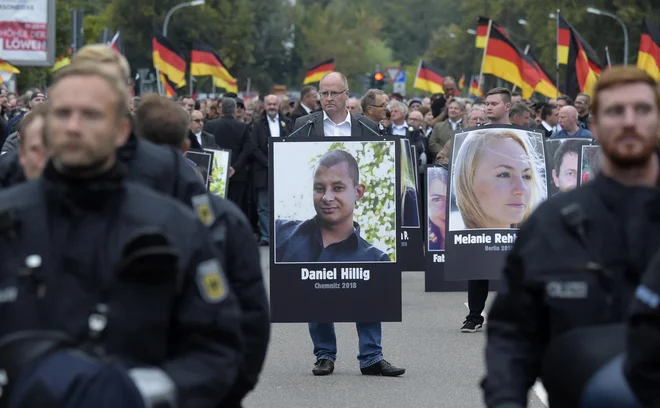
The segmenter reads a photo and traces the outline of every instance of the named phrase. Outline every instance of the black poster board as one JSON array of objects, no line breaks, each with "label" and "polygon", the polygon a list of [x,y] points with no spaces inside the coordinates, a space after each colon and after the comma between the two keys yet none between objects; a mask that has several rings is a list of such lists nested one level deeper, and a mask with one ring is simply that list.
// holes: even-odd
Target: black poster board
[{"label": "black poster board", "polygon": [[544,137],[539,133],[511,125],[487,125],[465,130],[455,134],[452,149],[447,206],[448,229],[446,234],[445,249],[448,255],[445,262],[445,280],[476,280],[480,279],[495,280],[500,279],[505,259],[517,237],[518,225],[524,221],[539,204],[547,198],[547,191]]},{"label": "black poster board", "polygon": [[378,138],[324,137],[271,138],[269,151],[270,175],[270,212],[272,244],[270,248],[270,286],[271,318],[272,322],[355,322],[402,321],[401,274],[399,242],[401,192],[399,173],[400,144],[396,141]]}]

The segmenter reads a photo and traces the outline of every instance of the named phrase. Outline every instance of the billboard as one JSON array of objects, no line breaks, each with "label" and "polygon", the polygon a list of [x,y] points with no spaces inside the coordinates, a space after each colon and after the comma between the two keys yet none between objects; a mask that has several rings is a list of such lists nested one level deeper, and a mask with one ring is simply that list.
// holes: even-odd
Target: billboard
[{"label": "billboard", "polygon": [[41,66],[48,67],[53,66],[55,58],[55,30],[56,0],[0,0],[0,58],[7,61],[16,66]]}]

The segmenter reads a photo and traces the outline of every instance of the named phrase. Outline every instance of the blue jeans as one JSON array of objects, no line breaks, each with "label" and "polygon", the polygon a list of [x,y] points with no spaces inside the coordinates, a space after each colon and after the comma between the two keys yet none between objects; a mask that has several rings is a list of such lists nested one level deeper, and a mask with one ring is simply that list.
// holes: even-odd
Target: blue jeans
[{"label": "blue jeans", "polygon": [[[361,369],[380,362],[383,358],[381,342],[382,334],[381,322],[377,323],[356,323],[356,327],[359,341],[359,353],[357,357]],[[309,331],[314,347],[313,352],[317,359],[328,359],[334,362],[336,359],[337,350],[335,330],[333,323],[309,323]]]},{"label": "blue jeans", "polygon": [[260,240],[269,242],[269,198],[268,189],[264,188],[256,188],[257,206],[258,215],[259,221],[260,236]]}]

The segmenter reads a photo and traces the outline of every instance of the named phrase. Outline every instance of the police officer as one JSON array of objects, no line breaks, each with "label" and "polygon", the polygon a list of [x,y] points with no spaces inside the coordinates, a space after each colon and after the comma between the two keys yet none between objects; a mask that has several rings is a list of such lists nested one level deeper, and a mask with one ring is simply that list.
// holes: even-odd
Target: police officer
[{"label": "police officer", "polygon": [[[242,399],[255,387],[265,359],[270,333],[269,307],[261,268],[259,251],[248,220],[238,206],[232,202],[212,194],[193,197],[195,209],[214,232],[213,239],[218,249],[225,255],[227,266],[226,271],[230,286],[236,295],[241,306],[241,329],[245,343],[243,363],[238,377],[230,393],[221,405],[225,408],[240,407]],[[157,94],[143,96],[135,115],[135,130],[139,137],[157,143],[174,147],[186,151],[191,144],[187,136],[189,131],[189,114],[173,101]],[[229,233],[232,239],[227,239]]]},{"label": "police officer", "polygon": [[[3,300],[0,304],[0,338],[27,330],[54,330],[64,333],[83,350],[126,367],[146,406],[164,393],[181,407],[215,407],[222,401],[234,383],[242,359],[238,304],[226,283],[219,256],[206,228],[181,204],[141,186],[126,181],[124,166],[117,159],[116,148],[124,143],[130,132],[124,85],[93,63],[77,63],[60,69],[50,89],[51,100],[46,120],[46,143],[50,158],[41,178],[0,191],[0,266]],[[30,396],[43,391],[43,383],[53,379],[46,372],[42,381],[36,381]],[[73,381],[66,386],[68,397],[84,391]],[[63,377],[73,367],[61,366],[60,371]],[[121,385],[113,382],[106,385],[109,390]],[[0,351],[0,367],[7,356]],[[155,386],[162,391],[159,396],[152,394]],[[15,362],[18,357],[12,354],[10,360]]]},{"label": "police officer", "polygon": [[[656,143],[660,128],[660,92],[653,78],[636,67],[616,67],[601,76],[594,90],[593,113],[590,127],[602,146],[603,162],[601,175],[581,188],[552,197],[540,206],[522,226],[512,252],[508,256],[503,272],[504,288],[493,303],[489,316],[486,352],[487,375],[482,383],[487,407],[526,407],[528,391],[540,374],[542,359],[551,341],[563,333],[586,326],[623,322],[632,295],[649,260],[660,245],[660,192],[657,188],[660,169]],[[553,395],[549,392],[549,403],[553,406]]]},{"label": "police officer", "polygon": [[630,315],[627,321],[627,342],[626,359],[624,372],[628,383],[640,401],[646,407],[660,407],[660,401],[660,350],[660,252],[658,252],[649,267],[640,285],[637,289],[631,305]]}]

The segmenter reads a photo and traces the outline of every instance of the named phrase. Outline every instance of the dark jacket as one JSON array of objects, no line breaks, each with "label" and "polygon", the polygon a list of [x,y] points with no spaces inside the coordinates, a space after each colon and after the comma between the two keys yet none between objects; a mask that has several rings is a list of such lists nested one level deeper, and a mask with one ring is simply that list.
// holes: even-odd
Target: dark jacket
[{"label": "dark jacket", "polygon": [[190,149],[196,149],[201,150],[206,148],[210,148],[212,149],[217,147],[214,136],[208,132],[202,131],[201,136],[202,142],[201,146],[198,141],[196,136],[189,130],[188,137],[190,144]]},{"label": "dark jacket", "polygon": [[[269,181],[268,176],[269,165],[268,158],[269,143],[271,136],[268,120],[264,115],[261,119],[253,123],[250,135],[250,144],[253,148],[252,155],[254,159],[253,163],[253,179],[255,188],[268,188]],[[290,134],[293,128],[293,121],[284,115],[280,114],[278,119],[280,128],[280,137],[285,137]]]},{"label": "dark jacket", "polygon": [[229,182],[247,182],[247,161],[252,151],[252,147],[249,143],[248,131],[249,125],[239,121],[229,114],[218,119],[212,120],[205,124],[204,130],[214,136],[216,145],[222,149],[231,150],[231,165],[236,172]]},{"label": "dark jacket", "polygon": [[0,156],[0,188],[6,188],[25,181],[25,176],[20,161],[18,151],[13,151]]},{"label": "dark jacket", "polygon": [[269,304],[264,283],[258,247],[253,235],[250,223],[239,207],[229,200],[211,194],[215,221],[211,226],[216,247],[224,255],[227,265],[226,272],[230,285],[238,300],[241,310],[241,329],[244,341],[244,359],[236,382],[221,407],[226,408],[240,407],[241,400],[257,384],[264,362],[270,335],[270,325]]},{"label": "dark jacket", "polygon": [[276,220],[275,231],[276,241],[275,256],[278,262],[385,262],[390,261],[389,257],[379,249],[373,246],[360,236],[360,226],[354,221],[354,231],[346,240],[324,247],[319,226],[316,217],[305,221]]},{"label": "dark jacket", "polygon": [[612,323],[623,323],[634,292],[649,261],[660,246],[660,191],[656,188],[626,187],[601,174],[592,181],[578,189],[551,197],[537,208],[523,224],[503,270],[504,288],[494,301],[488,316],[488,342],[486,348],[487,375],[482,384],[487,407],[496,407],[508,403],[526,406],[528,391],[540,374],[542,358],[549,344],[554,338],[575,328]]},{"label": "dark jacket", "polygon": [[[107,355],[116,357],[129,367],[160,367],[177,385],[178,406],[207,408],[221,402],[234,384],[241,361],[242,349],[239,304],[226,283],[223,270],[225,261],[214,247],[209,231],[182,204],[142,186],[125,181],[120,164],[104,174],[88,180],[70,179],[60,174],[49,163],[41,178],[0,191],[0,212],[11,212],[20,228],[9,225],[4,230],[15,228],[14,234],[2,234],[0,238],[0,272],[4,285],[16,285],[19,293],[15,301],[0,304],[0,337],[23,330],[55,330],[66,333],[82,345],[91,340],[88,320],[99,304],[107,304],[107,325],[96,343]],[[30,279],[15,281],[15,273],[24,266],[26,253],[40,255],[42,264],[38,270],[43,293]],[[142,253],[141,263],[125,255]],[[216,285],[210,287],[203,278],[209,277]],[[141,235],[142,244],[138,245],[132,240]],[[153,238],[153,233],[163,238]]]},{"label": "dark jacket", "polygon": [[[296,108],[289,114],[289,118],[294,122],[299,118],[308,115],[307,111],[305,109],[299,102],[296,106]],[[312,109],[312,114],[314,111],[314,109]]]},{"label": "dark jacket", "polygon": [[[305,137],[308,133],[313,137],[324,137],[323,111],[319,111],[306,116],[298,118],[295,123],[293,133],[302,127],[307,126],[311,128],[311,130],[306,128],[296,134],[296,137]],[[351,117],[351,136],[360,137],[372,138],[376,136],[380,136],[378,125],[374,122],[364,116],[350,113]],[[308,126],[307,122],[311,120],[312,121]]]}]

